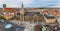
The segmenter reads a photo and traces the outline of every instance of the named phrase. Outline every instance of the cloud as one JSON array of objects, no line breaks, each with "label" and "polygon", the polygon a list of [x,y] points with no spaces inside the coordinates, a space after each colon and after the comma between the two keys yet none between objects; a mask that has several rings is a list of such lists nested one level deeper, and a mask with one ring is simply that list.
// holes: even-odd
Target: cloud
[{"label": "cloud", "polygon": [[34,4],[34,0],[23,0],[23,3],[26,4]]},{"label": "cloud", "polygon": [[0,0],[0,4],[2,4],[2,0]]},{"label": "cloud", "polygon": [[26,4],[25,7],[45,7],[52,6],[56,6],[60,5],[59,2],[60,4],[60,0],[56,1],[58,0],[34,0],[34,3],[32,4]]}]

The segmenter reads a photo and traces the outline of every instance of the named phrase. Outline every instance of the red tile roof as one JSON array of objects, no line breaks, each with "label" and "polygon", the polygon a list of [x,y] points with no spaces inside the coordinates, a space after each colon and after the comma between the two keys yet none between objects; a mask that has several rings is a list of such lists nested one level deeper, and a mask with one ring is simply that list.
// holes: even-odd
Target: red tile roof
[{"label": "red tile roof", "polygon": [[4,10],[13,10],[13,8],[4,8]]}]

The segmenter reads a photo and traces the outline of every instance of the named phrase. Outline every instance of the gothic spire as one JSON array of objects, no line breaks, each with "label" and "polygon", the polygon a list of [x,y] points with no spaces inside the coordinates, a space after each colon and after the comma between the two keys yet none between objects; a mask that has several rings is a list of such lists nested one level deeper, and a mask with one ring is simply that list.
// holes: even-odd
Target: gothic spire
[{"label": "gothic spire", "polygon": [[21,8],[24,8],[23,1],[21,6],[23,7]]}]

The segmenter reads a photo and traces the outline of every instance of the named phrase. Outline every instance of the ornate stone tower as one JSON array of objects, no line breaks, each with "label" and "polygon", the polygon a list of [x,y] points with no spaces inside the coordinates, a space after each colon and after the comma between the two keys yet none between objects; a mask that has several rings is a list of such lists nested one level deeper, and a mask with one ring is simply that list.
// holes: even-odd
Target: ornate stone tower
[{"label": "ornate stone tower", "polygon": [[6,4],[3,4],[3,12],[5,7],[6,9]]},{"label": "ornate stone tower", "polygon": [[20,13],[21,14],[20,17],[23,22],[24,20],[24,12],[25,14],[24,7],[23,3],[22,1]]}]

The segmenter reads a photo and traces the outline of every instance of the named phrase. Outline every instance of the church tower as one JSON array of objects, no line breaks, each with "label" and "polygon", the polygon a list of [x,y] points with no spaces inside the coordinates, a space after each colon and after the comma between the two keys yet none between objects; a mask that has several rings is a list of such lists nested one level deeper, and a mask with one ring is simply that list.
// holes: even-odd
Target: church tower
[{"label": "church tower", "polygon": [[25,14],[23,2],[22,1],[20,13],[21,15],[21,20],[24,21],[24,14]]},{"label": "church tower", "polygon": [[23,14],[25,13],[24,8],[23,2],[22,1],[20,13]]},{"label": "church tower", "polygon": [[24,6],[22,1],[22,5],[21,5],[24,10]]}]

